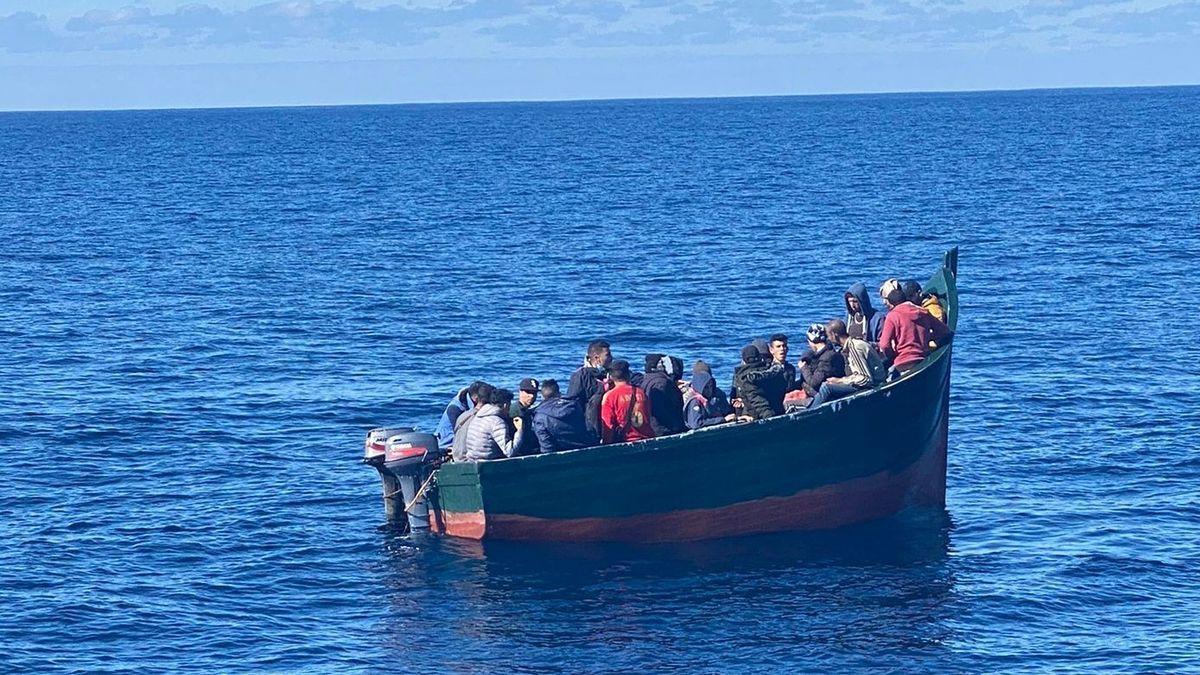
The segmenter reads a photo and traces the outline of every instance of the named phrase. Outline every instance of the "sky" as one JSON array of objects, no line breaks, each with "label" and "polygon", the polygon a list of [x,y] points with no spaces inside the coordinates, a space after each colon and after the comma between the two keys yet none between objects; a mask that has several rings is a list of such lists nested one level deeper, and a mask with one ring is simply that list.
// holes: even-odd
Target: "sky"
[{"label": "sky", "polygon": [[549,0],[199,0],[0,0],[0,110],[148,108],[702,96],[724,96],[1189,84],[1200,83],[1200,0]]}]

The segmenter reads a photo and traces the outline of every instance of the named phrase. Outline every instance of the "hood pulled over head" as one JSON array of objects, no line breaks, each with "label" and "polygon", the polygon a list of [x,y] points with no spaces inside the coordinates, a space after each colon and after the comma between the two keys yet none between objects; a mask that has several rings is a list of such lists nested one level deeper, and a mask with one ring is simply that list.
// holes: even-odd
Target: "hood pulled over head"
[{"label": "hood pulled over head", "polygon": [[869,318],[876,312],[872,305],[869,294],[866,287],[863,283],[855,283],[849,287],[845,293],[844,298],[844,302],[847,312],[851,313],[849,302],[849,298],[853,297],[857,299],[864,315]]},{"label": "hood pulled over head", "polygon": [[708,399],[712,398],[716,392],[716,381],[709,372],[697,372],[694,376],[691,384],[693,389],[702,396]]}]

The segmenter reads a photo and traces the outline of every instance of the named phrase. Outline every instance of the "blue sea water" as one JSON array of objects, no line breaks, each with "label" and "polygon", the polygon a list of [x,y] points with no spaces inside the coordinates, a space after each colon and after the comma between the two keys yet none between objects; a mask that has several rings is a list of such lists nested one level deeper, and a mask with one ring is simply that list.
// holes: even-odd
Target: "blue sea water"
[{"label": "blue sea water", "polygon": [[[0,670],[566,672],[1200,670],[1200,338],[1195,287],[1200,250],[1200,88],[825,97],[145,112],[0,114]],[[775,535],[671,546],[535,545],[408,539],[384,528],[376,475],[358,462],[364,430],[376,424],[431,424],[456,388],[478,377],[512,387],[523,376],[565,378],[597,335],[634,360],[651,350],[710,360],[723,382],[748,339],[834,317],[849,283],[930,274],[946,248],[961,246],[962,316],[955,354],[947,508],[837,532]]]}]

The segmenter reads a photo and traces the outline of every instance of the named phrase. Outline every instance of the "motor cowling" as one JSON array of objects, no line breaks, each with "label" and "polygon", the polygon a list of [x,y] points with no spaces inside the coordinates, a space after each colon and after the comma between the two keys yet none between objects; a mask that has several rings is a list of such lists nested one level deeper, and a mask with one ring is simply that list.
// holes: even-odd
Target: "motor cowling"
[{"label": "motor cowling", "polygon": [[421,490],[430,474],[436,467],[441,454],[436,436],[422,432],[412,427],[380,427],[369,431],[365,439],[363,461],[377,470],[381,478],[386,516],[389,522],[402,523],[406,521],[410,530],[427,530],[429,526],[429,500]]},{"label": "motor cowling", "polygon": [[402,475],[422,473],[422,467],[431,462],[439,455],[438,439],[434,435],[411,429],[405,429],[388,437],[386,441],[383,465],[386,471],[398,476]]},{"label": "motor cowling", "polygon": [[364,452],[363,461],[379,468],[383,465],[388,439],[395,436],[416,431],[411,427],[398,427],[394,428],[376,428],[368,431],[364,445]]}]

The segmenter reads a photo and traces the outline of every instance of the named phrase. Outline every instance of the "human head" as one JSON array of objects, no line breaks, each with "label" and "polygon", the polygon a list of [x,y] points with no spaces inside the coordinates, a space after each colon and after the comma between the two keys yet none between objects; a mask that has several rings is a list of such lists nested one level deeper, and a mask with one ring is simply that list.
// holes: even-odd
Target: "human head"
[{"label": "human head", "polygon": [[538,381],[533,378],[525,378],[518,384],[518,400],[521,406],[525,408],[531,407],[536,400],[539,387]]},{"label": "human head", "polygon": [[710,365],[706,362],[702,360],[697,360],[693,367],[693,375],[701,373],[707,373],[710,377],[712,374],[712,370]]},{"label": "human head", "polygon": [[506,389],[494,389],[490,402],[500,407],[503,413],[508,414],[513,397],[513,393]]},{"label": "human head", "polygon": [[[478,405],[481,401],[479,394],[480,388],[487,385],[485,382],[477,380],[470,384],[467,390],[468,391],[468,395],[473,405]],[[486,397],[482,401],[486,403]]]},{"label": "human head", "polygon": [[711,398],[715,395],[716,387],[716,381],[709,372],[696,372],[692,381],[692,386],[695,391],[706,398]]},{"label": "human head", "polygon": [[596,340],[589,343],[587,351],[587,359],[590,365],[596,367],[605,368],[609,366],[612,360],[610,345],[607,341],[601,340]]},{"label": "human head", "polygon": [[922,297],[922,289],[920,283],[914,280],[904,280],[901,285],[901,290],[908,301],[920,306]]},{"label": "human head", "polygon": [[609,377],[616,382],[621,383],[625,383],[629,381],[631,376],[630,367],[629,363],[622,359],[610,361],[609,370]]},{"label": "human head", "polygon": [[757,338],[751,343],[759,352],[761,359],[765,361],[770,358],[770,349],[767,341],[761,338]]},{"label": "human head", "polygon": [[491,385],[485,382],[478,382],[473,396],[477,406],[491,403],[491,400],[495,392],[495,388]]},{"label": "human head", "polygon": [[829,340],[843,346],[849,338],[846,323],[840,319],[832,319],[825,326],[825,332]]},{"label": "human head", "polygon": [[806,332],[806,338],[811,349],[815,352],[817,351],[828,342],[828,336],[826,327],[819,323],[813,323],[808,328]]},{"label": "human head", "polygon": [[657,353],[650,353],[645,356],[644,362],[645,364],[645,373],[649,373],[661,368],[661,363],[665,354]]},{"label": "human head", "polygon": [[548,379],[541,382],[541,394],[544,401],[559,397],[561,394],[559,385],[555,379]]},{"label": "human head", "polygon": [[683,361],[678,357],[664,355],[660,363],[661,368],[672,380],[677,382],[682,379]]},{"label": "human head", "polygon": [[893,308],[907,301],[903,291],[898,286],[890,289],[885,297],[885,301],[889,308]]},{"label": "human head", "polygon": [[893,290],[900,290],[900,282],[894,278],[889,278],[881,284],[879,292],[880,297],[886,301]]},{"label": "human head", "polygon": [[875,314],[874,309],[870,299],[870,295],[864,283],[856,282],[849,287],[844,295],[844,299],[847,312],[850,316],[862,315],[867,316],[871,316]]},{"label": "human head", "polygon": [[788,338],[786,334],[781,333],[777,333],[770,336],[769,343],[770,353],[774,361],[781,363],[786,362],[789,350],[788,343]]},{"label": "human head", "polygon": [[741,353],[741,358],[744,364],[756,364],[761,362],[762,356],[757,347],[753,344],[749,344],[742,348]]}]

